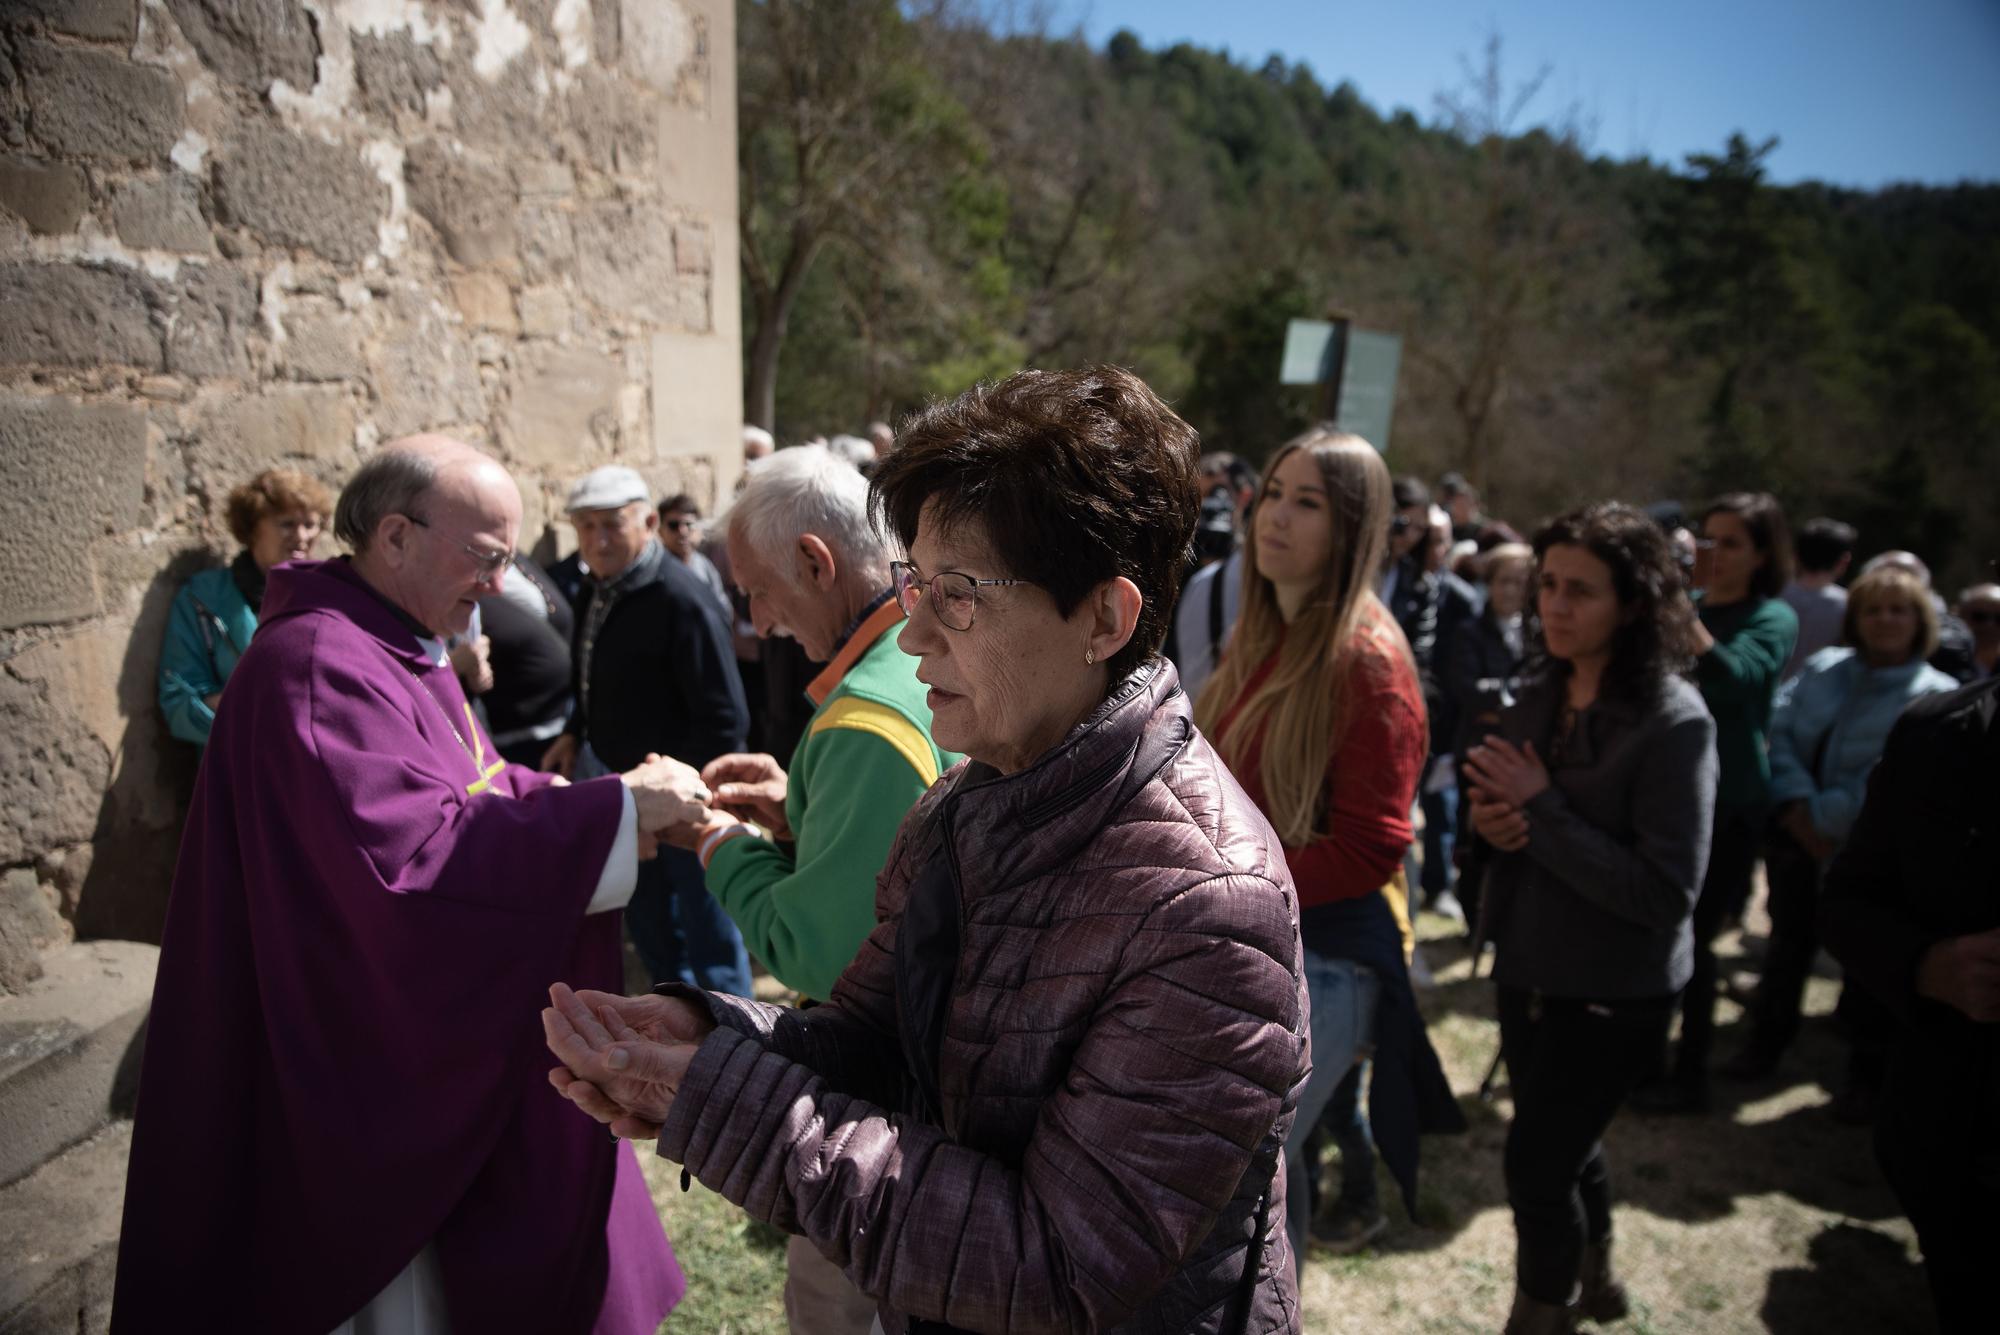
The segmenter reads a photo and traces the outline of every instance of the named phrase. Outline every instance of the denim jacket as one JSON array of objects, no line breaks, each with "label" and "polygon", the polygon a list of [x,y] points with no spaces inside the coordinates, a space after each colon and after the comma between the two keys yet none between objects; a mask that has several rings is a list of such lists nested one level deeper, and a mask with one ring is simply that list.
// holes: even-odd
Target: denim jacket
[{"label": "denim jacket", "polygon": [[1780,688],[1769,733],[1773,804],[1805,801],[1814,829],[1836,844],[1845,840],[1864,799],[1868,777],[1880,757],[1893,724],[1907,706],[1919,696],[1957,688],[1958,682],[1918,659],[1895,667],[1869,669],[1854,648],[1832,647],[1814,653],[1797,676]]}]

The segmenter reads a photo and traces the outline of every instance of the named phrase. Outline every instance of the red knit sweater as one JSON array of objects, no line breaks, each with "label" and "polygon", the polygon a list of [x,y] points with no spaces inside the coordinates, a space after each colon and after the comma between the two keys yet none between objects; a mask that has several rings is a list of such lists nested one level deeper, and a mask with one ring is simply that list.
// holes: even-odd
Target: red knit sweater
[{"label": "red knit sweater", "polygon": [[[1410,814],[1428,747],[1428,728],[1420,681],[1387,611],[1375,603],[1364,617],[1350,674],[1347,733],[1331,753],[1327,773],[1326,834],[1301,847],[1285,846],[1302,907],[1356,898],[1377,891],[1392,878],[1413,838]],[[1232,767],[1235,777],[1262,810],[1269,811],[1259,772],[1263,739],[1262,729],[1241,748],[1241,758]],[[1276,667],[1276,652],[1256,670],[1219,720],[1218,733],[1225,735],[1238,712]]]}]

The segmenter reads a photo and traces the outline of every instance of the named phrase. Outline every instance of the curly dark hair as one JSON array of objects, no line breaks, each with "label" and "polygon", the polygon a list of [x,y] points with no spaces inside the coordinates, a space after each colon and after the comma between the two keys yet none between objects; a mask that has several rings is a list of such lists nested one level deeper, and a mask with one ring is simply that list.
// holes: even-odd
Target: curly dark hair
[{"label": "curly dark hair", "polygon": [[1697,620],[1669,537],[1645,512],[1620,502],[1601,502],[1577,509],[1547,522],[1535,535],[1532,543],[1538,566],[1552,546],[1569,545],[1588,551],[1611,570],[1615,595],[1627,615],[1614,636],[1612,652],[1600,689],[1602,695],[1637,701],[1651,700],[1667,678],[1689,671],[1695,658],[1694,626]]},{"label": "curly dark hair", "polygon": [[941,525],[979,520],[1007,576],[1029,580],[1045,589],[1066,618],[1098,584],[1121,575],[1133,581],[1144,601],[1132,639],[1107,664],[1113,685],[1158,650],[1163,641],[1200,509],[1197,433],[1131,372],[1111,365],[1066,371],[1029,370],[930,405],[901,425],[898,448],[879,463],[870,483],[874,508],[906,548],[914,541],[924,506],[934,502]]}]

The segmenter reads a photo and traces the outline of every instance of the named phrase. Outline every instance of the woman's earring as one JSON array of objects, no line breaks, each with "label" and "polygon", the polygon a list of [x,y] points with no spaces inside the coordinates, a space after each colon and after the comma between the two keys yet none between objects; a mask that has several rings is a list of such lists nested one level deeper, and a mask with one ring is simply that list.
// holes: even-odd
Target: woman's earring
[{"label": "woman's earring", "polygon": [[1086,655],[1086,666],[1094,665],[1095,659],[1094,648],[1087,648]]}]

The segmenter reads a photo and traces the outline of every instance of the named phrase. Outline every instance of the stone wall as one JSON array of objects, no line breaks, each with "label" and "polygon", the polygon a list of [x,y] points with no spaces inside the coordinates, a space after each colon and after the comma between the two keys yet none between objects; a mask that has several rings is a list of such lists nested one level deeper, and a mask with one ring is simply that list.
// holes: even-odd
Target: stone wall
[{"label": "stone wall", "polygon": [[0,647],[0,991],[33,976],[37,950],[72,933],[157,939],[195,754],[166,734],[153,700],[158,646],[171,597],[190,572],[233,554],[219,512],[230,487],[280,460],[336,483],[377,443],[418,429],[445,429],[490,449],[511,466],[525,493],[524,544],[554,548],[562,488],[580,471],[614,459],[638,467],[660,488],[727,496],[740,442],[733,7],[729,0],[0,0]]}]

